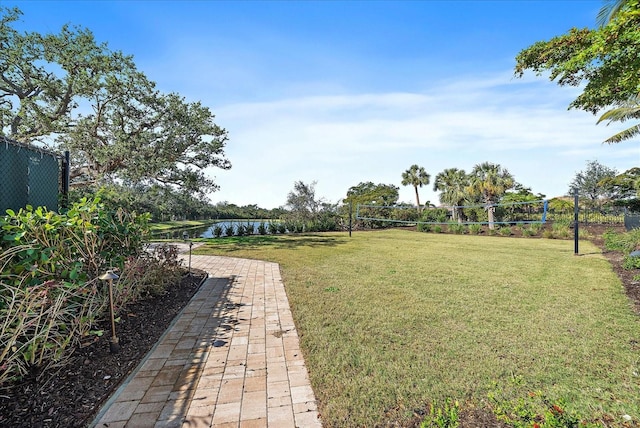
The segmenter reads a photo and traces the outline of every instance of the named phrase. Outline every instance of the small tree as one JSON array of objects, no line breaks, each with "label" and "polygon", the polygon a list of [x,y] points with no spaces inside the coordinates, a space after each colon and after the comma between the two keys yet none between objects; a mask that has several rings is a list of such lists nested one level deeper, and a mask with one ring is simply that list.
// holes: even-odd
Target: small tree
[{"label": "small tree", "polygon": [[604,200],[614,197],[616,193],[613,188],[601,184],[604,180],[615,178],[617,174],[616,170],[601,164],[596,160],[592,161],[587,161],[587,166],[585,170],[577,172],[569,187],[569,195],[573,195],[577,189],[579,197],[586,198],[591,206],[600,206]]},{"label": "small tree", "polygon": [[316,199],[315,194],[315,186],[318,182],[314,181],[310,184],[306,184],[301,181],[296,181],[294,184],[294,189],[288,194],[287,199],[286,206],[290,211],[293,218],[305,222],[314,219],[317,215],[322,201]]}]

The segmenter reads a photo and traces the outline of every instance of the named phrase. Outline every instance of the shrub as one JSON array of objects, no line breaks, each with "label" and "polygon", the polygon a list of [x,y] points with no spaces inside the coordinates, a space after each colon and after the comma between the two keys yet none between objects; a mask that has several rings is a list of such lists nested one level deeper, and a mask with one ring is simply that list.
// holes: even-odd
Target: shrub
[{"label": "shrub", "polygon": [[246,222],[248,223],[244,226],[246,236],[247,235],[253,235],[255,232],[255,227],[254,223],[250,222]]},{"label": "shrub", "polygon": [[464,234],[465,230],[465,226],[456,222],[450,222],[447,227],[449,232],[456,234]]},{"label": "shrub", "polygon": [[222,226],[218,224],[216,224],[213,229],[213,233],[214,237],[219,238],[222,236],[223,230]]},{"label": "shrub", "polygon": [[436,233],[441,233],[442,231],[443,230],[441,225],[439,224],[437,224],[433,226],[433,232]]},{"label": "shrub", "polygon": [[629,270],[640,269],[640,257],[636,256],[625,255],[623,262],[623,268]]},{"label": "shrub", "polygon": [[569,229],[572,223],[571,221],[562,219],[564,220],[557,220],[552,223],[552,230],[554,238],[567,238],[571,236],[571,234]]},{"label": "shrub", "polygon": [[263,222],[261,222],[258,227],[258,233],[261,235],[266,235],[267,233],[267,228],[265,223]]},{"label": "shrub", "polygon": [[167,288],[182,276],[184,269],[182,263],[178,257],[177,247],[172,245],[162,245],[156,247],[151,251],[136,258],[132,257],[127,261],[118,281],[114,283],[114,305],[116,313],[128,303],[150,295],[162,295]]},{"label": "shrub", "polygon": [[537,234],[535,230],[530,226],[526,226],[528,227],[522,227],[521,229],[523,237],[531,237],[536,235]]},{"label": "shrub", "polygon": [[430,232],[432,227],[432,225],[431,224],[423,223],[418,223],[417,228],[418,231],[423,232]]},{"label": "shrub", "polygon": [[120,305],[137,298],[142,294],[156,292],[179,275],[177,254],[176,250],[149,254],[144,251],[143,242],[148,233],[147,215],[140,216],[120,210],[112,213],[104,210],[98,199],[91,201],[84,199],[72,206],[67,213],[60,215],[42,208],[28,207],[17,212],[7,211],[8,215],[0,218],[0,228],[3,234],[0,250],[0,383],[18,379],[29,372],[44,373],[51,367],[62,365],[75,347],[79,346],[90,333],[91,326],[105,314],[106,288],[99,283],[98,276],[109,268],[116,268],[121,274],[114,295]]},{"label": "shrub", "polygon": [[229,236],[234,236],[235,232],[235,228],[233,224],[234,223],[228,223],[224,228],[224,232],[226,236],[231,237]]},{"label": "shrub", "polygon": [[278,225],[278,232],[282,234],[285,234],[287,231],[287,224],[283,222],[279,222]]},{"label": "shrub", "polygon": [[592,238],[592,234],[587,230],[580,228],[578,231],[578,235],[579,239],[587,240],[588,239]]},{"label": "shrub", "polygon": [[640,248],[640,229],[634,229],[624,233],[617,233],[612,230],[608,230],[602,235],[605,243],[605,248],[612,251],[619,251],[625,253],[629,253],[634,250]]},{"label": "shrub", "polygon": [[[88,336],[96,316],[106,308],[104,294],[98,292],[97,279],[78,285],[69,282],[51,280],[25,287],[22,283],[0,282],[2,290],[0,296],[0,385],[8,381],[17,380],[32,372],[41,374],[52,368],[64,365],[75,347],[79,345],[82,338]],[[11,261],[12,256],[9,251],[0,255],[0,262],[4,266]]]},{"label": "shrub", "polygon": [[540,223],[531,223],[530,225],[529,223],[528,229],[530,230],[536,235],[543,229],[543,225]]},{"label": "shrub", "polygon": [[475,224],[469,224],[468,226],[468,230],[470,234],[480,234],[482,230],[482,226],[481,224],[477,224],[473,223]]},{"label": "shrub", "polygon": [[497,229],[499,234],[503,236],[511,236],[512,232],[512,231],[511,227],[507,226],[504,226]]},{"label": "shrub", "polygon": [[428,209],[425,209],[422,211],[421,218],[422,221],[431,222],[439,222],[443,223],[447,221],[449,216],[449,210],[445,208],[432,208]]}]

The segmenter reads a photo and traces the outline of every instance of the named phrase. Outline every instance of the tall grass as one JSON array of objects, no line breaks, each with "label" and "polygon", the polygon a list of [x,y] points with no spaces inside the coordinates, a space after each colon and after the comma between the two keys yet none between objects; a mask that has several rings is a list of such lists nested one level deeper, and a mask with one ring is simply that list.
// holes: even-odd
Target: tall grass
[{"label": "tall grass", "polygon": [[606,426],[622,426],[624,414],[640,419],[640,357],[639,353],[640,324],[608,263],[591,243],[582,243],[583,256],[576,257],[567,241],[493,238],[465,235],[440,235],[395,231],[355,233],[351,239],[343,234],[280,236],[260,241],[247,239],[212,244],[199,248],[198,252],[271,260],[281,263],[283,277],[325,426],[333,427],[407,424],[416,411],[428,412],[429,404],[458,400],[462,407],[479,407],[491,412],[497,394],[504,403],[516,402],[534,391],[567,404],[565,408],[587,422],[608,421]]}]

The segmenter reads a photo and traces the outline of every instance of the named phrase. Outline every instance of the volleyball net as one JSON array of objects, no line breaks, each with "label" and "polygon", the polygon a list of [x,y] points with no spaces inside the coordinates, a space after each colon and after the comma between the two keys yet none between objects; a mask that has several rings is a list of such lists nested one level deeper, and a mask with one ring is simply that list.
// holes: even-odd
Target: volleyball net
[{"label": "volleyball net", "polygon": [[521,224],[546,223],[548,204],[548,200],[537,200],[533,201],[492,204],[483,204],[437,207],[425,207],[419,212],[415,206],[407,206],[357,205],[355,219],[383,226],[395,224],[404,224],[408,225],[421,224],[447,224],[453,222],[461,224],[477,224],[514,225]]}]

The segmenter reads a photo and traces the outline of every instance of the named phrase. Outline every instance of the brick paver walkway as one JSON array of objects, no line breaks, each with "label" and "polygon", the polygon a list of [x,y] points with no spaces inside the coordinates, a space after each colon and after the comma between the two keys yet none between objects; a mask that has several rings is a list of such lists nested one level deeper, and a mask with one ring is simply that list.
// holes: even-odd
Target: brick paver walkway
[{"label": "brick paver walkway", "polygon": [[209,277],[190,303],[137,370],[118,390],[100,412],[92,426],[113,428],[126,427],[221,427],[321,427],[316,404],[277,263],[216,256],[192,256],[192,267],[208,271]]}]

